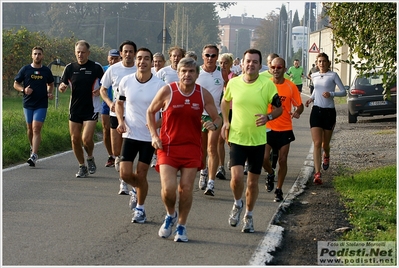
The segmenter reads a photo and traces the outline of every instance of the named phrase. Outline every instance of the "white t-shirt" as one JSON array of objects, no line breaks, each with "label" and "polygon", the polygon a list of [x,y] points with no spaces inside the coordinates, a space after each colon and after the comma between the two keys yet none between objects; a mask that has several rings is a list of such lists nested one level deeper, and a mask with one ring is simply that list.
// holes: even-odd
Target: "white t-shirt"
[{"label": "white t-shirt", "polygon": [[[99,96],[93,96],[93,103],[94,111],[96,114],[96,112],[100,113],[102,110],[102,102],[100,94]],[[100,80],[98,79],[96,79],[95,84],[93,88],[95,90],[99,90],[101,86],[100,85]]]},{"label": "white t-shirt", "polygon": [[[119,85],[119,90],[120,96],[126,96],[125,105],[125,121],[127,128],[127,132],[123,133],[121,137],[142,141],[151,142],[152,140],[150,133],[147,127],[146,114],[148,108],[157,93],[165,84],[162,80],[153,75],[150,80],[145,83],[142,83],[137,80],[135,73],[123,77]],[[156,120],[159,120],[159,113],[157,113]]]},{"label": "white t-shirt", "polygon": [[[137,69],[136,66],[129,67],[125,67],[121,61],[110,66],[105,72],[101,80],[101,85],[105,87],[106,88],[110,88],[108,87],[112,86],[113,92],[113,102],[114,102],[119,99],[119,84],[122,78],[125,76],[136,72]],[[116,118],[116,113],[111,111],[110,112],[110,116],[115,116]]]},{"label": "white t-shirt", "polygon": [[[214,72],[210,73],[204,71],[201,66],[200,68],[200,72],[199,76],[196,81],[197,85],[198,84],[209,91],[213,97],[215,105],[219,115],[221,112],[221,106],[220,108],[221,98],[224,86],[224,81],[221,70],[220,66],[217,66]],[[204,109],[203,113],[204,115],[208,115],[208,114]]]},{"label": "white t-shirt", "polygon": [[159,70],[155,75],[167,84],[179,81],[178,75],[177,74],[177,70],[172,69],[171,65],[169,65]]}]

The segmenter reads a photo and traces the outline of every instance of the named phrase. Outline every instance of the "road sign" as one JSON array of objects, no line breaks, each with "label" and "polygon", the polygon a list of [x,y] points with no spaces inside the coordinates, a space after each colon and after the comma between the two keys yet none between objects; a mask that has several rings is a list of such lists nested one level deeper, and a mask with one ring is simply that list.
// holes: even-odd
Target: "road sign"
[{"label": "road sign", "polygon": [[320,51],[316,44],[317,43],[314,43],[309,50],[310,53],[319,53]]},{"label": "road sign", "polygon": [[[165,43],[167,44],[171,44],[171,38],[170,34],[169,34],[167,29],[164,30],[166,30]],[[163,30],[161,30],[161,31],[157,38],[157,42],[159,43],[163,43]]]}]

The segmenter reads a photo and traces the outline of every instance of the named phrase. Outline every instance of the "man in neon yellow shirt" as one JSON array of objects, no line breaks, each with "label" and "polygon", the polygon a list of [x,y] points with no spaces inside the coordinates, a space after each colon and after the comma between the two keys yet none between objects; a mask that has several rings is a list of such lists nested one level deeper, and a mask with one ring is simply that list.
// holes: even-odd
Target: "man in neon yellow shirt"
[{"label": "man in neon yellow shirt", "polygon": [[[250,233],[254,232],[252,213],[259,193],[258,180],[262,170],[263,158],[265,150],[266,138],[265,125],[267,121],[273,120],[282,114],[282,109],[280,99],[277,93],[277,88],[271,80],[258,74],[262,64],[262,60],[261,51],[254,49],[249,49],[244,53],[243,66],[243,75],[231,79],[227,85],[221,106],[224,124],[221,131],[223,139],[227,139],[231,146],[230,156],[231,168],[231,179],[230,186],[232,190],[234,198],[234,204],[229,219],[229,224],[234,227],[238,225],[240,220],[240,216],[244,203],[242,199],[244,187],[244,164],[248,158],[248,172],[246,194],[246,211],[243,220],[243,225],[242,232]],[[235,102],[230,125],[228,117],[231,101]],[[266,114],[267,108],[270,103],[273,108],[272,112]]]},{"label": "man in neon yellow shirt", "polygon": [[[272,71],[271,64],[274,59],[279,57],[279,55],[275,53],[270,53],[267,57],[267,62],[268,70],[261,72],[260,71],[260,75],[264,75],[265,77],[269,78],[269,79],[273,77],[273,73]],[[290,76],[288,74],[284,73],[284,78],[290,80]]]},{"label": "man in neon yellow shirt", "polygon": [[294,62],[294,66],[292,66],[288,69],[287,74],[291,77],[291,81],[296,85],[300,93],[301,91],[302,93],[302,78],[304,78],[303,69],[304,68],[300,66],[300,63],[298,59],[295,59]]}]

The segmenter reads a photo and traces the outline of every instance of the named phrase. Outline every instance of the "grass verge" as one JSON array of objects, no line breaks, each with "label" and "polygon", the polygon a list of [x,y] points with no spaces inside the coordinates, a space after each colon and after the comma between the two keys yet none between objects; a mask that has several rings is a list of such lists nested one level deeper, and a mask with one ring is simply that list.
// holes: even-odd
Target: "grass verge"
[{"label": "grass verge", "polygon": [[[26,162],[29,156],[30,145],[27,136],[27,128],[23,112],[22,99],[22,95],[3,97],[2,135],[3,157],[3,168],[13,165]],[[70,89],[67,93],[59,94],[58,105],[56,110],[55,105],[55,100],[49,101],[49,106],[44,124],[41,132],[42,138],[38,153],[40,158],[71,149],[71,143],[69,131],[69,105]],[[96,133],[101,133],[102,129],[101,122],[97,122]],[[97,135],[94,136],[95,141],[98,141]]]},{"label": "grass verge", "polygon": [[396,190],[396,166],[387,166],[354,174],[349,176],[339,176],[334,178],[334,186],[341,196],[348,213],[350,222],[354,228],[343,235],[342,240],[351,241],[396,241],[396,217],[397,213]]}]

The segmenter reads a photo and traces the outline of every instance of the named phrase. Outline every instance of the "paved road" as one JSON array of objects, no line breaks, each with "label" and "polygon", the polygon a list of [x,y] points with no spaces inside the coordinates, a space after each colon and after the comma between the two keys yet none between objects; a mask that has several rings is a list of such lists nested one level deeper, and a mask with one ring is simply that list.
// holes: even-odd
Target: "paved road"
[{"label": "paved road", "polygon": [[[217,180],[215,184],[215,197],[205,196],[196,186],[192,208],[187,225],[189,243],[176,243],[171,239],[160,239],[157,234],[166,212],[161,201],[159,175],[152,168],[148,174],[149,190],[146,202],[147,222],[143,224],[131,224],[131,213],[128,207],[128,196],[117,195],[119,187],[118,174],[114,169],[103,167],[106,160],[106,152],[102,143],[95,145],[94,152],[98,168],[96,173],[86,178],[76,178],[77,162],[71,151],[51,157],[39,160],[36,168],[31,168],[24,164],[3,170],[3,265],[247,265],[263,261],[266,236],[270,234],[269,224],[280,204],[273,202],[274,194],[266,191],[264,185],[264,173],[259,181],[260,193],[254,212],[254,220],[255,234],[241,233],[241,227],[232,228],[228,224],[228,216],[233,203],[233,199],[228,180]],[[289,170],[283,189],[284,194],[288,193],[298,176],[311,147],[311,140],[308,121],[310,109],[306,109],[301,119],[294,122],[296,141],[292,143],[289,158]],[[195,184],[198,185],[199,173]]]}]

